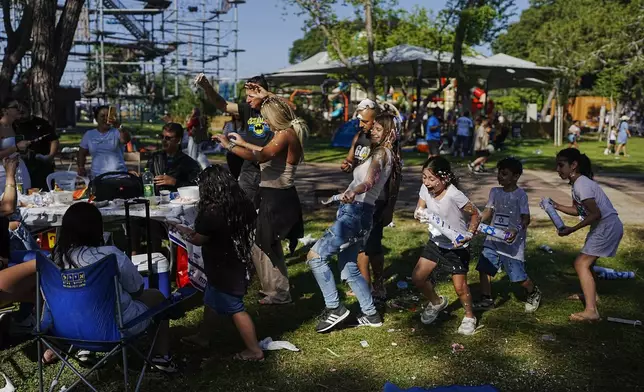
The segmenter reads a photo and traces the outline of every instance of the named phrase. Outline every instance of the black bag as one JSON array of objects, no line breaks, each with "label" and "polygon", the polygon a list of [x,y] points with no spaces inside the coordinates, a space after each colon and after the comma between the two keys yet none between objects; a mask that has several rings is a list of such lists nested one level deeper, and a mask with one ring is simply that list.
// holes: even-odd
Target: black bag
[{"label": "black bag", "polygon": [[136,175],[126,172],[109,172],[101,175],[92,180],[91,189],[96,201],[101,201],[119,199],[130,199],[144,196],[144,190],[141,178]]}]

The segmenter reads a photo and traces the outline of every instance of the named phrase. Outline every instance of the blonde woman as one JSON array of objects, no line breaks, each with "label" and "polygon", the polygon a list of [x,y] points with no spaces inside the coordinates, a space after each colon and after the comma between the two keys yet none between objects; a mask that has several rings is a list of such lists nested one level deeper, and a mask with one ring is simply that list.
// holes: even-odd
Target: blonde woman
[{"label": "blonde woman", "polygon": [[266,146],[262,147],[246,142],[239,134],[233,132],[226,135],[218,135],[214,137],[230,152],[246,160],[258,162],[261,170],[259,215],[257,220],[256,243],[264,254],[255,250],[254,262],[262,287],[262,292],[265,296],[259,303],[264,304],[283,304],[292,302],[281,240],[303,237],[303,223],[300,202],[294,184],[295,175],[298,164],[303,161],[303,138],[309,132],[305,122],[297,117],[289,105],[275,96],[268,96],[261,105],[261,114],[274,133],[274,137]]}]

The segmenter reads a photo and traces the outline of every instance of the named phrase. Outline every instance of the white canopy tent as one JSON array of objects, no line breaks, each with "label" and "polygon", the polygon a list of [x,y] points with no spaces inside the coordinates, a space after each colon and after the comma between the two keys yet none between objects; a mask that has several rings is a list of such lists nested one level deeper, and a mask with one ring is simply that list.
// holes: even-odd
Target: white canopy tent
[{"label": "white canopy tent", "polygon": [[[552,78],[556,69],[548,67],[541,67],[534,63],[503,54],[497,54],[489,57],[463,57],[463,61],[467,74],[486,83],[489,90],[502,88],[523,87],[545,87]],[[444,77],[454,77],[454,73],[448,73],[452,59],[452,54],[434,52],[427,49],[408,45],[401,45],[392,48],[374,53],[375,61],[379,74],[391,77],[419,77],[433,79]],[[347,67],[341,62],[337,60],[332,60],[327,52],[321,52],[302,62],[279,70],[266,76],[268,80],[276,83],[301,84],[318,84],[326,79],[326,75],[334,73],[346,73]],[[353,68],[361,74],[367,74],[367,56],[358,56],[349,60]]]}]

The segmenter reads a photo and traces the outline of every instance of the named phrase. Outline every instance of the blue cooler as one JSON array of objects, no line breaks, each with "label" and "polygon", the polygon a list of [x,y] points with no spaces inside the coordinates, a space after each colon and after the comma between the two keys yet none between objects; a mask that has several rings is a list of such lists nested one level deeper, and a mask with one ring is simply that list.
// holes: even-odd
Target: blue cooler
[{"label": "blue cooler", "polygon": [[[152,262],[153,274],[158,275],[159,289],[168,299],[171,293],[170,278],[170,264],[166,257],[161,253],[152,253]],[[144,281],[144,287],[149,289],[148,268],[148,256],[147,253],[145,254],[132,255],[132,262],[137,268],[139,272],[143,277]]]}]

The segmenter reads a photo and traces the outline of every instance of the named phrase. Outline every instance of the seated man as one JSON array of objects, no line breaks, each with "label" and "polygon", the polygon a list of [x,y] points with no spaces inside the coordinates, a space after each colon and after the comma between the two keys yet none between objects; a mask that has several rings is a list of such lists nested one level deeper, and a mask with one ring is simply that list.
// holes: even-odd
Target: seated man
[{"label": "seated man", "polygon": [[175,123],[168,123],[164,125],[162,133],[162,150],[154,153],[148,161],[147,166],[148,170],[155,176],[155,189],[157,194],[162,190],[168,190],[175,193],[179,187],[196,185],[196,180],[201,170],[199,163],[182,152],[180,146],[184,131],[183,127],[179,124]]}]

